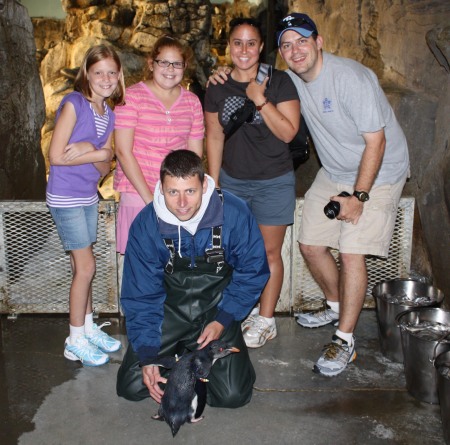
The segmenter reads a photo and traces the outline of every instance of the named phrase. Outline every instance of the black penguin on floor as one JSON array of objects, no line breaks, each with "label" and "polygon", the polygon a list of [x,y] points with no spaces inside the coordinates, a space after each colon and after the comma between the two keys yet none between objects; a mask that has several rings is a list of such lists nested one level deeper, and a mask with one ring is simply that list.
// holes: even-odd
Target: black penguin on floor
[{"label": "black penguin on floor", "polygon": [[180,428],[185,422],[194,423],[200,421],[206,402],[206,388],[205,381],[215,361],[232,353],[239,352],[237,348],[227,345],[224,341],[216,340],[211,342],[204,348],[185,354],[178,359],[174,357],[160,357],[153,364],[172,370],[168,379],[157,415],[151,418],[168,422],[174,437]]}]

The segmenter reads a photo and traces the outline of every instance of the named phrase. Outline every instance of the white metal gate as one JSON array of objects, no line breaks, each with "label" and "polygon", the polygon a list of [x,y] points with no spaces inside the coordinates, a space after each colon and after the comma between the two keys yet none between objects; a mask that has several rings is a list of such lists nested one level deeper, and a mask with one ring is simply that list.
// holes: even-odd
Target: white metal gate
[{"label": "white metal gate", "polygon": [[[69,295],[71,276],[70,257],[63,249],[51,216],[45,202],[29,201],[1,201],[0,206],[0,313],[68,313]],[[115,244],[115,203],[112,199],[99,202],[98,240],[94,248],[97,270],[93,283],[93,295],[94,307],[97,312],[114,313],[118,312],[116,251]]]},{"label": "white metal gate", "polygon": [[[52,219],[45,202],[25,201],[0,201],[0,313],[68,313],[68,300],[71,275],[69,255],[63,250]],[[297,243],[297,234],[303,208],[303,198],[297,198],[294,225],[287,230],[282,252],[285,268],[283,289],[276,309],[277,313],[291,313],[298,310],[315,308],[321,304],[322,294],[310,273],[299,251]],[[93,284],[93,300],[96,312],[119,313],[115,232],[116,206],[114,200],[102,200],[99,205],[98,240],[94,248],[97,266],[97,272]],[[401,198],[388,259],[374,258],[367,259],[369,281],[365,306],[373,308],[374,304],[371,294],[371,289],[378,281],[396,278],[404,278],[408,276],[410,269],[414,212],[414,198]],[[334,257],[338,258],[338,251],[333,251]]]}]

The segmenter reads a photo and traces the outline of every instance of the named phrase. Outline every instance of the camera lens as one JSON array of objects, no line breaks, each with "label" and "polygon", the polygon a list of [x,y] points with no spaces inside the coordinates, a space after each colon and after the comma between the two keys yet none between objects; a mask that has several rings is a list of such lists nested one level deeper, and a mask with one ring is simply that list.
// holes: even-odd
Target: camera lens
[{"label": "camera lens", "polygon": [[[324,208],[324,212],[326,216],[330,219],[334,219],[339,215],[340,209],[340,203],[336,201],[331,200]],[[350,196],[350,194],[344,191],[345,192],[341,192],[338,196],[346,197]]]}]

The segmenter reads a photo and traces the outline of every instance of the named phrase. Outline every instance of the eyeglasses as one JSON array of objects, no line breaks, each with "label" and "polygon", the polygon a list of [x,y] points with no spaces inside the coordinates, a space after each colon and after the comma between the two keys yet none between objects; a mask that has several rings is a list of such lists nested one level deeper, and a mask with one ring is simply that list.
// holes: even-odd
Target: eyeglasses
[{"label": "eyeglasses", "polygon": [[288,16],[278,23],[276,32],[280,32],[286,29],[294,27],[301,27],[306,24],[310,27],[313,32],[317,32],[317,30],[315,24],[310,20],[305,19],[296,17]]},{"label": "eyeglasses", "polygon": [[154,62],[156,62],[160,67],[167,68],[168,68],[171,64],[174,69],[181,69],[185,68],[185,62],[178,61],[172,62],[170,62],[166,60],[159,60],[155,59]]}]

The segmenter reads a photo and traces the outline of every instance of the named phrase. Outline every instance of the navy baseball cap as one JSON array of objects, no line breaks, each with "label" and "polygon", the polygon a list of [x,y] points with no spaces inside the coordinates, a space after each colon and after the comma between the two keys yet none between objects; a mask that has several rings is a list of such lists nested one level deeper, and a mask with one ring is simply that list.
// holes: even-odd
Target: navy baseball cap
[{"label": "navy baseball cap", "polygon": [[277,35],[276,35],[278,46],[280,45],[280,41],[283,34],[287,31],[291,30],[295,31],[303,36],[307,38],[314,34],[319,34],[316,26],[312,19],[308,15],[300,13],[291,13],[279,22],[277,29]]}]

